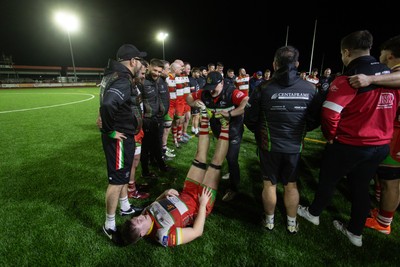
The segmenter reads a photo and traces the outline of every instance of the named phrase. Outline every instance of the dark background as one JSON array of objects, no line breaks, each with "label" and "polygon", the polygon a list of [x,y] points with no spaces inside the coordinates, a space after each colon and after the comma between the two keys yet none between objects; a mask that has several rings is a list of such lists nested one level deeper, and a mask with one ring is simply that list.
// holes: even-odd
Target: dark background
[{"label": "dark background", "polygon": [[142,50],[148,52],[147,60],[155,57],[162,58],[162,43],[155,38],[158,31],[163,30],[169,33],[169,37],[165,40],[165,56],[167,60],[172,61],[177,58],[190,62],[194,67],[222,61],[226,69],[233,68],[237,74],[239,68],[243,67],[251,74],[258,70],[272,69],[273,54],[278,47],[283,46],[288,38],[288,44],[297,47],[300,51],[300,70],[308,71],[312,67],[322,68],[331,67],[333,73],[343,71],[340,56],[340,39],[352,31],[366,29],[374,35],[374,46],[371,54],[379,58],[379,45],[387,39],[398,34],[397,14],[391,1],[381,1],[371,5],[364,3],[357,5],[347,1],[306,1],[302,2],[274,1],[241,1],[239,5],[229,1],[167,1],[85,0],[75,1],[41,0],[33,1],[11,0],[13,1],[1,1],[0,30],[0,52],[8,56],[12,56],[14,64],[21,65],[62,66],[72,66],[72,62],[67,34],[54,23],[53,14],[57,9],[68,9],[80,16],[81,28],[79,32],[70,34],[76,67],[105,67],[108,58],[114,58],[117,48],[124,43],[132,43]]}]

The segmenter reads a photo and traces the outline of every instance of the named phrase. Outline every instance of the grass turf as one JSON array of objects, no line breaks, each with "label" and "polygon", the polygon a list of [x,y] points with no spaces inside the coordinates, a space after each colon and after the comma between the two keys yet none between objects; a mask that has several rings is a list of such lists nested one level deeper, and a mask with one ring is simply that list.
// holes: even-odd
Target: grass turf
[{"label": "grass turf", "polygon": [[[338,218],[348,221],[350,212],[349,197],[344,180],[339,184],[332,203],[321,215],[321,224],[317,227],[299,217],[300,231],[295,235],[289,235],[286,231],[286,217],[282,199],[282,186],[278,186],[278,203],[276,213],[276,228],[272,231],[264,230],[260,223],[262,211],[261,196],[262,185],[253,135],[246,129],[240,152],[241,180],[240,193],[233,201],[226,203],[220,200],[229,181],[222,179],[215,209],[207,220],[203,236],[188,244],[172,248],[164,248],[148,240],[141,241],[133,247],[116,247],[106,238],[101,229],[105,219],[104,195],[107,187],[106,168],[99,132],[95,124],[98,112],[99,101],[97,88],[75,88],[71,89],[22,89],[0,90],[0,204],[0,266],[127,266],[131,265],[160,266],[288,266],[292,265],[309,266],[349,266],[356,265],[379,266],[397,265],[400,259],[399,215],[397,210],[392,225],[392,234],[385,235],[369,229],[364,229],[362,249],[355,247],[333,227],[332,220]],[[176,151],[176,159],[167,163],[176,169],[172,173],[164,174],[152,169],[161,177],[157,180],[143,180],[140,176],[140,167],[137,173],[137,182],[148,182],[150,186],[151,200],[131,200],[135,205],[146,205],[168,187],[180,189],[196,149],[196,137],[193,138]],[[302,205],[312,201],[318,178],[318,165],[324,145],[319,129],[307,134],[302,160],[299,187]],[[117,223],[121,224],[126,218],[117,217]],[[211,151],[217,141],[212,138]],[[228,170],[224,162],[223,175]]]}]

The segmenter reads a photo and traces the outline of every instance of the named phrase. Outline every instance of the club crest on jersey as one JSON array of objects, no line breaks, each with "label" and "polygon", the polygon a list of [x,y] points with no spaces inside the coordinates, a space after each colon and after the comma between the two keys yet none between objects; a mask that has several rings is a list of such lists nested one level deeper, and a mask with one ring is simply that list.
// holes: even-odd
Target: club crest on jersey
[{"label": "club crest on jersey", "polygon": [[392,108],[393,106],[394,100],[395,98],[393,94],[391,93],[383,93],[380,95],[379,102],[377,108],[378,109]]},{"label": "club crest on jersey", "polygon": [[237,93],[236,97],[239,98],[243,96],[245,94],[241,91]]},{"label": "club crest on jersey", "polygon": [[168,244],[168,236],[163,236],[162,240],[162,244],[163,246],[167,246]]}]

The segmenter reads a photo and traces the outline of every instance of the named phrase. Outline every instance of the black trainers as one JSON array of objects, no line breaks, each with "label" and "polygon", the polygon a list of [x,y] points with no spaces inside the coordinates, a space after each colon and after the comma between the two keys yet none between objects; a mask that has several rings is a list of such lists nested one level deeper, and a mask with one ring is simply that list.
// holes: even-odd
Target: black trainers
[{"label": "black trainers", "polygon": [[121,216],[125,216],[130,215],[135,213],[135,211],[132,207],[128,209],[129,210],[123,211],[121,208],[120,210],[120,214]]},{"label": "black trainers", "polygon": [[117,231],[116,230],[108,229],[104,226],[106,225],[103,225],[103,230],[107,237],[111,240],[114,238],[112,237],[117,235]]},{"label": "black trainers", "polygon": [[125,245],[122,238],[121,237],[120,233],[117,230],[109,229],[106,228],[104,224],[103,226],[103,231],[108,238],[116,245],[119,246],[123,246]]},{"label": "black trainers", "polygon": [[140,214],[143,210],[143,208],[141,207],[136,207],[132,205],[131,206],[128,210],[124,211],[121,208],[120,211],[120,215],[123,216],[131,215],[136,214]]}]

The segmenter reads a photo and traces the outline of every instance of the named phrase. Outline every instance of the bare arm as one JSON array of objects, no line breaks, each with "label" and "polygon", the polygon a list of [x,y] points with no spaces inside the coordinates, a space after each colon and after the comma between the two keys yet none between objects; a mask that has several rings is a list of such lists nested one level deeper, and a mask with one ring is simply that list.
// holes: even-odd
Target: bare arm
[{"label": "bare arm", "polygon": [[165,190],[162,194],[157,197],[156,201],[168,196],[179,196],[179,194],[177,190],[170,188],[172,189],[169,189]]},{"label": "bare arm", "polygon": [[199,210],[194,222],[193,227],[187,227],[182,229],[182,244],[184,244],[190,242],[199,237],[203,234],[206,216],[206,206],[208,202],[211,197],[211,189],[209,188],[204,187],[202,193],[202,194],[199,198]]},{"label": "bare arm", "polygon": [[[239,116],[245,113],[244,112],[244,111],[249,99],[248,95],[247,97],[243,98],[243,99],[240,103],[240,105],[234,109],[230,111],[230,116],[232,117]],[[221,115],[225,117],[229,117],[229,112],[224,110],[220,112]]]},{"label": "bare arm", "polygon": [[205,104],[200,100],[199,99],[195,100],[194,99],[192,95],[190,93],[186,98],[186,102],[187,102],[189,106],[194,107],[201,108],[205,106]]},{"label": "bare arm", "polygon": [[244,111],[249,99],[249,97],[248,96],[243,99],[238,107],[231,111],[231,116],[233,117],[238,116],[244,114]]},{"label": "bare arm", "polygon": [[98,117],[96,121],[96,124],[100,130],[102,127],[102,120],[100,114],[100,113],[99,111]]},{"label": "bare arm", "polygon": [[360,74],[354,75],[349,77],[349,82],[352,87],[356,88],[365,87],[371,84],[390,87],[400,87],[400,72],[394,72],[389,74],[383,75],[368,75]]}]

